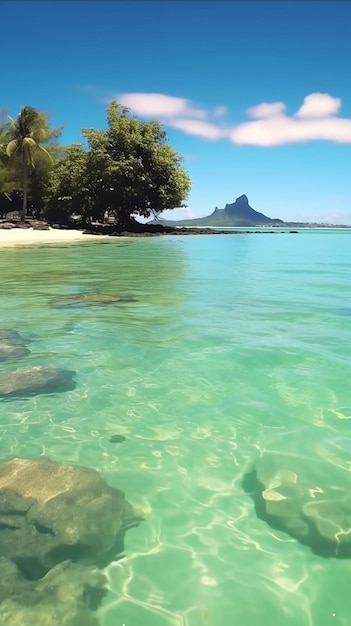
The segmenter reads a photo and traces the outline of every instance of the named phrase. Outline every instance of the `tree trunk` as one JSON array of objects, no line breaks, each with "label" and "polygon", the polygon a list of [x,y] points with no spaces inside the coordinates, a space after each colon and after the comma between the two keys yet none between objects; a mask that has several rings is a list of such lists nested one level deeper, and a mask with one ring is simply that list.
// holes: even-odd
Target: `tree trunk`
[{"label": "tree trunk", "polygon": [[25,160],[24,159],[23,168],[23,200],[21,214],[20,218],[22,223],[25,222],[26,215],[27,211],[27,206],[28,184],[28,177],[27,164]]}]

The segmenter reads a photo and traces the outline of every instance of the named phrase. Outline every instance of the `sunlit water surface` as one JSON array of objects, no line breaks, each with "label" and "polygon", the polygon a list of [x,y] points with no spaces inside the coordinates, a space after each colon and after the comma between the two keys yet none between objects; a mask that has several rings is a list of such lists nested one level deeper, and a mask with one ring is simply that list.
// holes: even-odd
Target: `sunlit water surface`
[{"label": "sunlit water surface", "polygon": [[[316,556],[309,548],[257,518],[252,499],[243,488],[243,477],[266,450],[294,457],[302,473],[318,467],[319,487],[338,480],[341,471],[350,485],[351,453],[350,423],[351,415],[350,378],[351,317],[350,268],[351,232],[337,231],[149,238],[0,250],[1,287],[0,328],[18,330],[29,342],[31,353],[18,361],[1,363],[2,372],[25,366],[53,366],[76,371],[76,387],[73,391],[8,400],[0,402],[0,458],[49,456],[54,461],[78,464],[98,469],[109,484],[124,491],[129,501],[147,511],[146,520],[126,533],[124,558],[107,567],[111,589],[98,613],[102,626],[350,626],[350,561]],[[54,308],[50,303],[55,297],[84,291],[132,297],[136,300],[106,305]],[[109,443],[114,433],[126,436],[124,443]]]}]

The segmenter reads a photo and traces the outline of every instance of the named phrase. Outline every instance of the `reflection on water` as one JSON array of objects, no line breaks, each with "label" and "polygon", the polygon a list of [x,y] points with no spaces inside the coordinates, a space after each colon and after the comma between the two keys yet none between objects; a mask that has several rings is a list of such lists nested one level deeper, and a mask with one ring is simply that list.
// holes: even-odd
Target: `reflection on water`
[{"label": "reflection on water", "polygon": [[[348,512],[342,522],[350,469],[349,406],[349,370],[350,316],[335,314],[348,308],[349,234],[323,231],[318,234],[178,237],[166,237],[76,245],[69,248],[8,249],[0,251],[0,267],[7,268],[1,287],[0,329],[12,329],[30,341],[30,353],[1,363],[1,377],[22,368],[54,368],[75,373],[75,387],[60,393],[41,393],[1,403],[0,445],[1,457],[41,458],[98,469],[109,485],[126,493],[129,500],[145,513],[145,521],[125,534],[125,557],[111,563],[106,570],[110,589],[97,613],[102,626],[128,625],[161,626],[217,626],[221,624],[281,624],[285,626],[349,626],[348,559],[326,558],[292,529],[291,520],[309,522],[309,538],[322,537],[331,519],[333,542],[340,528],[347,534]],[[51,302],[85,293],[125,297],[127,301],[105,305],[52,307]],[[276,523],[271,507],[289,492],[287,510]],[[245,478],[255,467],[260,476],[259,484],[246,486]],[[257,507],[258,495],[270,504],[269,515]],[[285,477],[274,487],[275,474]]]}]

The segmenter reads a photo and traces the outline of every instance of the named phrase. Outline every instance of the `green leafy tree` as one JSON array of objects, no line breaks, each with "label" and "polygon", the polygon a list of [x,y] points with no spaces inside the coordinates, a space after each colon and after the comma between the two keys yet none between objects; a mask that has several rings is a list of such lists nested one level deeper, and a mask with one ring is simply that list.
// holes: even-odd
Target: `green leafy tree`
[{"label": "green leafy tree", "polygon": [[87,216],[91,214],[93,205],[92,196],[92,192],[90,188],[90,177],[88,163],[88,153],[84,149],[82,144],[75,143],[67,147],[63,148],[60,156],[50,171],[50,175],[47,181],[44,196],[44,201],[46,208],[46,216],[49,220],[54,221],[68,222],[72,215]]},{"label": "green leafy tree", "polygon": [[59,129],[49,129],[48,124],[48,117],[46,113],[40,112],[29,106],[25,106],[20,111],[15,121],[9,116],[7,131],[8,142],[6,146],[6,154],[9,160],[8,166],[17,184],[17,188],[21,190],[23,197],[21,212],[21,221],[25,220],[27,212],[28,196],[31,184],[34,178],[34,174],[35,170],[40,171],[43,175],[46,170],[51,167],[54,161],[49,149],[43,145],[57,138],[60,131]]},{"label": "green leafy tree", "polygon": [[100,215],[106,210],[115,212],[120,227],[129,227],[133,215],[147,217],[153,214],[158,214],[165,210],[182,206],[188,195],[191,183],[188,175],[181,165],[183,159],[167,143],[167,135],[159,123],[141,121],[130,115],[129,109],[113,101],[107,109],[108,130],[85,129],[81,132],[87,140],[89,148],[88,165],[90,177],[89,188],[91,192],[92,204]]},{"label": "green leafy tree", "polygon": [[182,166],[182,159],[173,148],[168,145],[166,132],[158,122],[144,122],[130,115],[129,109],[113,101],[107,109],[107,130],[85,129],[81,132],[87,143],[87,150],[80,144],[73,144],[63,149],[55,164],[50,170],[43,197],[48,219],[58,221],[68,221],[72,215],[81,216],[83,221],[95,220],[102,221],[106,212],[115,215],[119,230],[133,227],[134,217],[139,216],[146,218],[153,214],[157,215],[167,209],[183,206],[190,189],[190,178]]}]

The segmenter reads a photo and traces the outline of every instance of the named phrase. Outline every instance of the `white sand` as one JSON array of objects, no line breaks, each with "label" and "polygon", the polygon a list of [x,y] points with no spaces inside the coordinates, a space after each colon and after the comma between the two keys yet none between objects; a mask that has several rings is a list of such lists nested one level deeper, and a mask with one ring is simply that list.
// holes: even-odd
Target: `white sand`
[{"label": "white sand", "polygon": [[25,245],[45,244],[56,243],[63,243],[91,241],[105,241],[108,237],[104,235],[97,235],[83,234],[83,232],[78,230],[63,230],[50,228],[49,230],[35,230],[32,228],[21,229],[23,228],[14,228],[10,229],[0,229],[0,248],[9,247],[13,247]]}]

